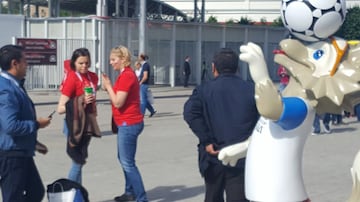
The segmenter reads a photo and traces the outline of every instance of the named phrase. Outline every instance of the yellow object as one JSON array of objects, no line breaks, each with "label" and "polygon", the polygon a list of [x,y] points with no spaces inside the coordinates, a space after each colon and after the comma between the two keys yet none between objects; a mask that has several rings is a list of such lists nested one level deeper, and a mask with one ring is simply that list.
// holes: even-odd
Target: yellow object
[{"label": "yellow object", "polygon": [[351,40],[347,42],[349,45],[358,45],[360,42],[360,40]]},{"label": "yellow object", "polygon": [[331,39],[332,44],[335,48],[337,53],[336,61],[330,73],[330,76],[333,76],[336,72],[343,56],[344,56],[344,54],[348,47],[348,45],[347,45],[342,49],[339,47],[336,41],[336,39],[332,38],[332,41]]}]

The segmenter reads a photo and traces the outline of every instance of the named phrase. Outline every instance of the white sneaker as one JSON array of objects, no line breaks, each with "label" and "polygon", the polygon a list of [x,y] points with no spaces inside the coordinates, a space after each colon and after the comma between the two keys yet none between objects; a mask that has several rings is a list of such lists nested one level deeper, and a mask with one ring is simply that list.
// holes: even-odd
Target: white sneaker
[{"label": "white sneaker", "polygon": [[322,122],[321,120],[320,122],[320,129],[326,133],[329,134],[331,133],[331,130],[329,125],[326,127]]},{"label": "white sneaker", "polygon": [[324,126],[324,128],[323,128],[325,133],[330,134],[331,132],[331,130],[329,126],[328,127]]}]

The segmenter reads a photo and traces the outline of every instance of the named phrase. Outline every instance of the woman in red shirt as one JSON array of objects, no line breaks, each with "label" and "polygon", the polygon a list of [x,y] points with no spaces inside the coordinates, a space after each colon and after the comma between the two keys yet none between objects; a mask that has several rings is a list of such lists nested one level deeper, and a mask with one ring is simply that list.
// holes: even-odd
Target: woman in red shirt
[{"label": "woman in red shirt", "polygon": [[[96,89],[98,81],[98,77],[95,73],[88,70],[91,63],[89,50],[85,48],[79,48],[74,51],[71,58],[70,65],[70,69],[67,73],[62,83],[60,91],[61,91],[61,95],[59,100],[57,112],[60,114],[66,113],[66,103],[71,99],[80,96],[84,94],[84,88],[91,88],[92,92],[85,95],[84,98],[84,103],[91,109],[91,113],[96,113],[96,106],[95,102],[96,98]],[[73,161],[68,177],[69,179],[81,184],[82,178],[82,167],[85,163],[84,161],[80,162],[71,157]],[[80,151],[85,158],[87,157],[87,149],[90,138],[87,139],[85,144],[84,151]],[[69,137],[67,133],[68,139],[69,142]]]},{"label": "woman in red shirt", "polygon": [[148,202],[141,175],[135,163],[135,157],[138,137],[144,128],[143,116],[140,110],[139,82],[134,72],[130,67],[131,61],[131,54],[127,48],[122,46],[111,49],[110,58],[110,63],[115,71],[119,71],[120,73],[113,87],[110,80],[106,75],[102,74],[103,85],[103,89],[107,91],[112,105],[112,111],[113,117],[118,129],[117,137],[118,153],[118,158],[124,172],[126,181],[125,188],[125,193],[122,195],[114,198],[115,201],[131,201],[135,200],[139,202]]}]

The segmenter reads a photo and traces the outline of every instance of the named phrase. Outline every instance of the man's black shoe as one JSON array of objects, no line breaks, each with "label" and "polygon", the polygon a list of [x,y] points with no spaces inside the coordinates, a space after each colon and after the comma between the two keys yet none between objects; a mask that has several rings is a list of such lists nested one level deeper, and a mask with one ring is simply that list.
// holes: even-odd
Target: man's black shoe
[{"label": "man's black shoe", "polygon": [[113,199],[117,202],[122,202],[135,201],[135,197],[132,195],[131,195],[124,194],[120,196],[117,196]]}]

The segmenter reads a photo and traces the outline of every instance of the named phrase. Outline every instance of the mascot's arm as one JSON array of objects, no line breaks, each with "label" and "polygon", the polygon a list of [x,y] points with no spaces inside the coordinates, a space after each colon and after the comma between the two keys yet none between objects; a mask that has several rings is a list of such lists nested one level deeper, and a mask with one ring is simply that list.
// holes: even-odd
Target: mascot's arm
[{"label": "mascot's arm", "polygon": [[283,106],[281,98],[275,86],[271,80],[269,76],[265,60],[261,48],[257,45],[251,42],[246,45],[242,45],[240,48],[240,59],[243,61],[248,63],[251,76],[255,83],[255,95],[256,103],[259,113],[264,117],[273,120],[278,120],[283,112]]},{"label": "mascot's arm", "polygon": [[242,142],[225,147],[224,148],[220,150],[218,157],[219,160],[225,165],[235,166],[238,160],[246,157],[248,146],[250,142],[251,136],[248,139]]}]

